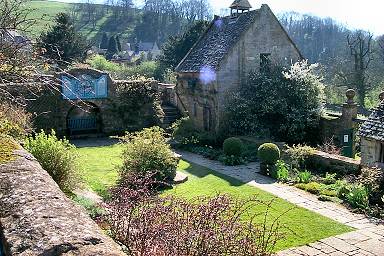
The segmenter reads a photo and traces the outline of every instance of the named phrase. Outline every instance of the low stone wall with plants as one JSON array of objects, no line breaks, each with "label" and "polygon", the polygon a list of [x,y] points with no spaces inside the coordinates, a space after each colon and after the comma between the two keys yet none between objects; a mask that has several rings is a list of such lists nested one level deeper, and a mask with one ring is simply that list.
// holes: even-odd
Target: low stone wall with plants
[{"label": "low stone wall with plants", "polygon": [[360,161],[349,158],[343,156],[326,153],[321,151],[315,150],[312,154],[308,156],[307,163],[308,168],[316,170],[320,172],[327,172],[331,171],[342,174],[358,174],[361,169]]},{"label": "low stone wall with plants", "polygon": [[14,154],[14,159],[0,165],[0,247],[2,243],[5,255],[60,255],[64,254],[77,255],[125,255],[120,249],[118,245],[105,235],[84,211],[81,207],[74,204],[59,188],[49,175],[32,156],[24,150],[17,150]]}]

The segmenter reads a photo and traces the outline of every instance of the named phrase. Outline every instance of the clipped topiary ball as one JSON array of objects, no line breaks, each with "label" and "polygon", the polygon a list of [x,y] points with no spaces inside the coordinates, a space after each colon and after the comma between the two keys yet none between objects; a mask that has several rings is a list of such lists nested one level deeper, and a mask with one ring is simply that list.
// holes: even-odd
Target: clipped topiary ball
[{"label": "clipped topiary ball", "polygon": [[225,140],[223,144],[223,150],[226,156],[241,156],[243,152],[243,145],[242,141],[238,138],[233,137]]},{"label": "clipped topiary ball", "polygon": [[277,145],[276,145],[272,143],[265,143],[258,148],[258,156],[261,161],[262,162],[268,164],[275,164],[280,158],[280,151]]}]

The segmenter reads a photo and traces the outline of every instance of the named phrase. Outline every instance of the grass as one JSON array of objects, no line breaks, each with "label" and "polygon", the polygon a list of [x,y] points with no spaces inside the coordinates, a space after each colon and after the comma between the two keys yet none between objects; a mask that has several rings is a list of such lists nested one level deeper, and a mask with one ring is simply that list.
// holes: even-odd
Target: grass
[{"label": "grass", "polygon": [[[115,20],[112,12],[102,5],[96,5],[97,8],[105,10],[102,15],[98,15],[96,18],[95,24],[87,20],[86,13],[80,18],[76,25],[79,31],[91,41],[97,41],[101,39],[101,35],[105,32],[112,34],[119,34],[123,38],[128,38],[134,31],[135,27],[138,23],[140,15],[140,10],[135,10],[134,14],[129,14],[132,19],[130,20]],[[38,38],[40,34],[48,29],[53,23],[54,18],[59,12],[70,13],[74,5],[73,3],[67,3],[43,0],[33,0],[26,6],[32,9],[32,11],[29,17],[38,21],[27,34],[33,38]],[[76,14],[80,15],[82,14],[78,13]]]},{"label": "grass", "polygon": [[[178,168],[181,171],[186,173],[189,177],[188,182],[178,185],[173,189],[165,192],[165,195],[171,195],[183,197],[189,199],[199,196],[213,196],[221,193],[225,193],[240,199],[247,199],[254,196],[263,201],[269,201],[273,200],[272,208],[270,214],[270,220],[275,218],[286,212],[288,212],[280,219],[283,224],[291,230],[284,229],[287,233],[285,239],[279,242],[276,247],[276,251],[309,243],[328,237],[351,231],[354,229],[302,208],[298,207],[284,200],[278,198],[266,192],[243,183],[237,180],[210,170],[200,166],[183,161],[181,161]],[[85,172],[85,180],[90,188],[103,195],[106,191],[106,188],[114,184],[117,178],[117,173],[114,166],[121,164],[120,156],[122,149],[121,145],[93,148],[82,148],[78,150],[81,155],[81,164]],[[265,211],[265,205],[260,205],[252,209],[252,211],[261,213]]]},{"label": "grass", "polygon": [[118,144],[113,146],[101,147],[79,148],[78,150],[80,157],[79,161],[81,169],[84,174],[84,180],[87,186],[97,193],[101,196],[106,197],[108,188],[115,184],[117,180],[118,176],[117,171],[117,166],[121,165],[121,160],[122,146]]},{"label": "grass", "polygon": [[70,10],[71,4],[67,3],[48,1],[32,1],[28,3],[27,7],[31,8],[32,12],[30,14],[29,18],[36,19],[36,24],[32,27],[30,32],[29,30],[29,35],[36,39],[40,34],[48,29],[53,23],[54,18],[58,13],[63,12],[67,12]]}]

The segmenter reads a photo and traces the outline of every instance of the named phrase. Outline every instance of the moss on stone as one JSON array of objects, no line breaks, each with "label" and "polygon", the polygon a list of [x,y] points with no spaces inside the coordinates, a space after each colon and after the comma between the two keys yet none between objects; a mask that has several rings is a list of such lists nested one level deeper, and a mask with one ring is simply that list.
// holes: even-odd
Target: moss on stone
[{"label": "moss on stone", "polygon": [[13,151],[19,149],[19,146],[10,138],[9,137],[0,135],[0,164],[2,164],[15,159],[15,156],[13,155]]}]

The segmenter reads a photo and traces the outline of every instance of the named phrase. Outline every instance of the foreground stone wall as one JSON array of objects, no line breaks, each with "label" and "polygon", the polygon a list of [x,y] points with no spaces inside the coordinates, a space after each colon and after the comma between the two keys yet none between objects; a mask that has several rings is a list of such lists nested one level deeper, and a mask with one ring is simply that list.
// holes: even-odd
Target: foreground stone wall
[{"label": "foreground stone wall", "polygon": [[16,160],[0,165],[0,240],[0,245],[4,244],[5,255],[125,255],[120,249],[117,244],[103,233],[82,208],[66,197],[49,175],[31,155],[23,150],[15,151]]}]

